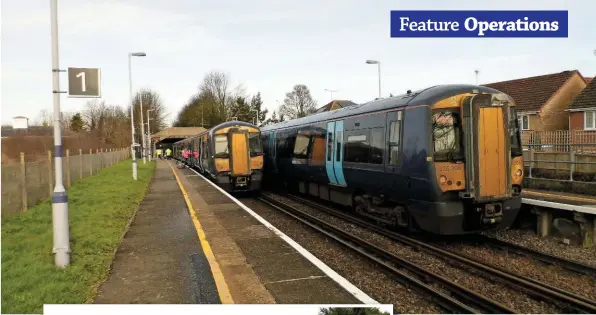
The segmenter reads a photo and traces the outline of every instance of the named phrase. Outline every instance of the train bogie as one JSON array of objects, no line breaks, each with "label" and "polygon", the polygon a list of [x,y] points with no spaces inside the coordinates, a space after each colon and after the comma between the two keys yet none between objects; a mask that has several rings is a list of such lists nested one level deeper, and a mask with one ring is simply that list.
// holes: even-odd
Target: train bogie
[{"label": "train bogie", "polygon": [[521,206],[520,192],[523,175],[523,166],[513,100],[496,90],[478,86],[454,85],[434,87],[418,92],[376,101],[264,127],[262,131],[266,156],[265,167],[266,179],[281,182],[303,193],[350,207],[356,212],[384,223],[441,234],[461,234],[508,227],[512,224]]}]

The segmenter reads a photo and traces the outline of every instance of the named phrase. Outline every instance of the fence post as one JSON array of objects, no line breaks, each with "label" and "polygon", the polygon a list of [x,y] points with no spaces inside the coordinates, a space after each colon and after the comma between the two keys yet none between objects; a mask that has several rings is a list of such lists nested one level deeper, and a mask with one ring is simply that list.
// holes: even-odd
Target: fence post
[{"label": "fence post", "polygon": [[102,156],[103,156],[102,152],[103,154],[103,149],[97,149],[97,151],[96,152],[99,158],[100,163],[99,164],[99,170],[102,170],[103,168],[103,161]]},{"label": "fence post", "polygon": [[569,176],[570,176],[569,180],[572,181],[574,180],[573,177],[575,165],[575,155],[574,148],[570,143],[569,148],[569,169],[570,173]]},{"label": "fence post", "polygon": [[22,206],[22,210],[23,212],[27,211],[28,207],[27,193],[26,180],[26,174],[25,157],[24,152],[20,152],[20,162],[21,184],[21,188]]},{"label": "fence post", "polygon": [[82,179],[83,175],[83,156],[82,149],[79,149],[79,156],[80,156],[79,158],[80,162],[79,173],[80,175],[79,179]]},{"label": "fence post", "polygon": [[70,167],[70,154],[69,149],[66,149],[66,170],[66,186],[67,188],[71,186]]},{"label": "fence post", "polygon": [[89,167],[90,175],[94,174],[93,173],[93,164],[92,149],[89,149],[89,158],[90,162],[89,163]]},{"label": "fence post", "polygon": [[49,192],[49,196],[52,197],[53,190],[53,186],[52,165],[52,154],[51,150],[48,150],[48,163],[49,161],[48,170],[49,179],[48,182]]},{"label": "fence post", "polygon": [[529,146],[529,153],[530,157],[529,170],[528,178],[532,178],[532,170],[534,166],[534,147],[531,143]]}]

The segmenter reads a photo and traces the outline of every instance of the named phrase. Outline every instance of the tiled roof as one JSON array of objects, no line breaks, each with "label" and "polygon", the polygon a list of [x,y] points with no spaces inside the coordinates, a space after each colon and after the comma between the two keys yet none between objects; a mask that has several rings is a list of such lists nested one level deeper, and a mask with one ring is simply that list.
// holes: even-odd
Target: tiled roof
[{"label": "tiled roof", "polygon": [[596,109],[596,80],[591,80],[589,84],[581,91],[579,95],[575,97],[571,104],[570,103],[569,109],[591,108]]},{"label": "tiled roof", "polygon": [[483,85],[485,86],[496,89],[511,96],[514,100],[516,104],[518,112],[529,111],[539,111],[544,104],[550,99],[553,94],[557,92],[568,79],[573,75],[580,72],[576,70],[571,70],[558,73],[544,75],[494,83]]},{"label": "tiled roof", "polygon": [[593,78],[594,77],[584,77],[585,80],[587,84],[591,82]]},{"label": "tiled roof", "polygon": [[315,113],[318,113],[331,110],[332,106],[335,104],[339,105],[342,108],[348,106],[355,105],[357,104],[353,102],[348,100],[334,100],[321,107],[316,110]]}]

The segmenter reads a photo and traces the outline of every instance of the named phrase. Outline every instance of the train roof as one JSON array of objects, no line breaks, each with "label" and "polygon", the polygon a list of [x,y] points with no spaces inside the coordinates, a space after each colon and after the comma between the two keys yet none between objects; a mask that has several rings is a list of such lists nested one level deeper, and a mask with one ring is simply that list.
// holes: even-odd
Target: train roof
[{"label": "train roof", "polygon": [[[260,130],[261,129],[257,126],[253,124],[246,122],[233,120],[235,121],[229,121],[221,123],[215,126],[196,134],[195,136],[204,135],[202,134],[209,133],[209,136],[213,136],[213,133],[218,130],[229,127],[234,126],[243,126],[252,127],[258,130]],[[184,143],[182,142],[188,141],[194,137],[187,138],[174,143],[176,144],[179,143]]]},{"label": "train roof", "polygon": [[302,125],[331,120],[362,114],[386,110],[399,107],[423,105],[431,105],[445,98],[467,92],[472,93],[503,93],[497,90],[483,86],[475,85],[454,85],[439,85],[401,95],[376,100],[360,104],[352,105],[339,109],[315,114],[300,118],[269,125],[260,128],[263,132],[272,130],[281,129]]}]

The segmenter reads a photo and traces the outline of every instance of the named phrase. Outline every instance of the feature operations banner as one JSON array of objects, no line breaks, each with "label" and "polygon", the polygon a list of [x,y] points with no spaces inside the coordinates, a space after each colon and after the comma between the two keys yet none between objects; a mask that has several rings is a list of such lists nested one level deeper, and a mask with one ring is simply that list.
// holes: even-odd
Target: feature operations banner
[{"label": "feature operations banner", "polygon": [[437,11],[433,10],[411,11],[399,11],[393,10],[390,16],[391,38],[466,38],[481,37],[504,38],[568,38],[568,11],[548,11],[544,10],[524,11],[499,11],[495,10],[485,11]]}]

